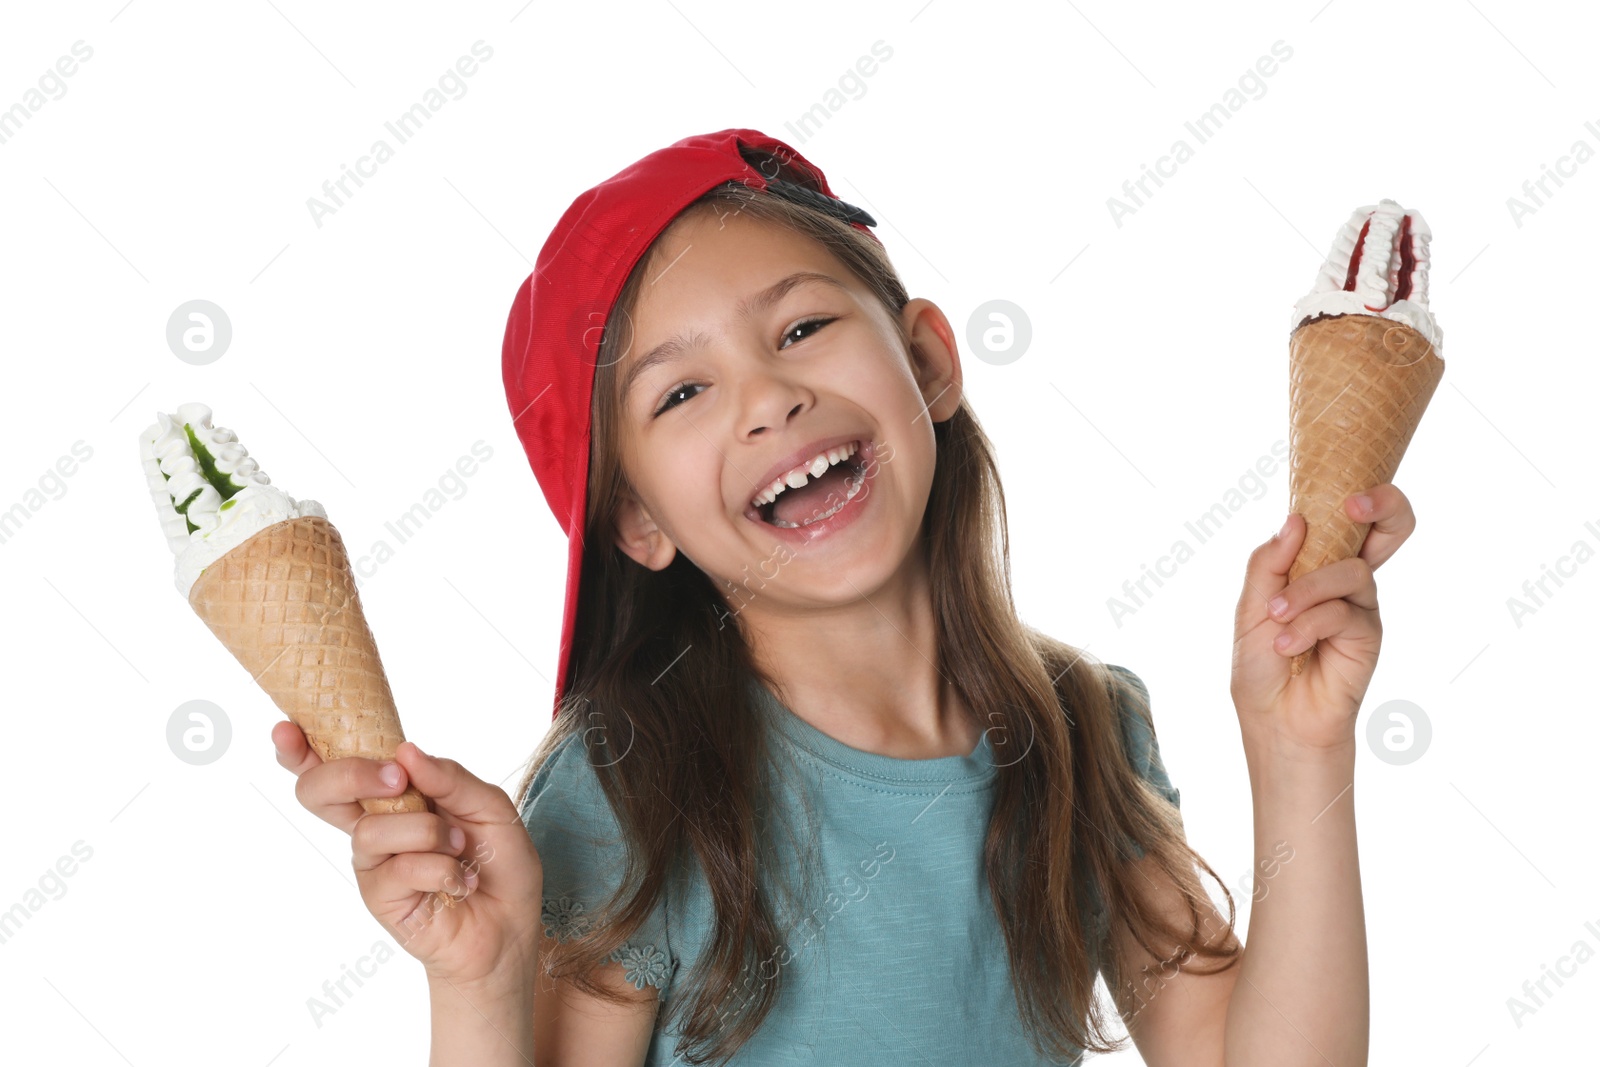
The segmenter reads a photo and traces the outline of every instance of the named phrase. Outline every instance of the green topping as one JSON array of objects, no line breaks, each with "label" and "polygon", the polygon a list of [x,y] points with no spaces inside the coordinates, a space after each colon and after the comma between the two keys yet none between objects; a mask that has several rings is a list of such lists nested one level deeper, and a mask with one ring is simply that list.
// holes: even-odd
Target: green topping
[{"label": "green topping", "polygon": [[187,528],[187,532],[191,533],[195,532],[200,528],[187,519],[186,511],[198,496],[203,492],[203,488],[198,488],[181,503],[174,503],[175,510],[181,514],[184,514]]},{"label": "green topping", "polygon": [[219,511],[226,511],[237,502],[231,499],[222,503],[219,508]]},{"label": "green topping", "polygon": [[243,486],[235,486],[228,475],[219,471],[216,467],[214,458],[206,448],[198,439],[193,430],[191,424],[185,424],[185,431],[202,474],[226,501],[238,492]]}]

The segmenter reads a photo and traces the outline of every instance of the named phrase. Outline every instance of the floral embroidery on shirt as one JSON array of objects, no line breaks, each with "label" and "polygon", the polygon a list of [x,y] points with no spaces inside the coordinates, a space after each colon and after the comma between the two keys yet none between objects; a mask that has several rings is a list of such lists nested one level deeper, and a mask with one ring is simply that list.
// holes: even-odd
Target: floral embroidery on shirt
[{"label": "floral embroidery on shirt", "polygon": [[588,927],[590,920],[584,913],[585,909],[582,903],[564,896],[556,899],[546,898],[543,905],[542,918],[546,934],[561,942],[567,941],[583,933]]},{"label": "floral embroidery on shirt", "polygon": [[636,989],[642,989],[647,982],[659,989],[664,987],[668,972],[668,961],[664,954],[652,945],[641,948],[626,944],[611,953],[609,959],[622,963],[627,979],[633,983]]},{"label": "floral embroidery on shirt", "polygon": [[[664,989],[672,968],[668,957],[653,945],[638,947],[630,943],[625,943],[606,957],[623,965],[626,978],[642,991],[645,984],[655,985],[658,990]],[[542,918],[546,934],[561,942],[565,942],[587,931],[592,922],[583,903],[566,896],[555,898],[547,898],[543,901]]]}]

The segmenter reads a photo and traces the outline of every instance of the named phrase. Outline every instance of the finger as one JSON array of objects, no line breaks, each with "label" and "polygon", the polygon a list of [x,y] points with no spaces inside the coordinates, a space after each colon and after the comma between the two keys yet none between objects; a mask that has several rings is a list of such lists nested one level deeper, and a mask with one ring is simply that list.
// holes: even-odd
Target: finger
[{"label": "finger", "polygon": [[308,743],[301,729],[294,723],[288,720],[282,720],[274,725],[271,735],[279,763],[298,777],[307,770],[322,763],[321,759]]},{"label": "finger", "polygon": [[358,871],[357,876],[363,887],[363,897],[376,898],[375,903],[382,905],[408,900],[416,894],[440,892],[459,898],[464,897],[477,884],[477,875],[466,869],[466,865],[454,858],[434,853],[409,852],[395,855],[372,871]]},{"label": "finger", "polygon": [[1281,530],[1253,551],[1247,562],[1245,578],[1236,613],[1236,632],[1242,632],[1269,620],[1267,603],[1282,591],[1288,583],[1287,575],[1305,537],[1306,529],[1304,517],[1292,512]]},{"label": "finger", "polygon": [[[358,801],[363,798],[392,797],[404,791],[407,784],[406,770],[393,761],[381,761],[358,757],[343,757],[314,766],[299,776],[296,783],[296,795],[299,802],[319,818],[351,833],[358,820],[367,814]],[[393,781],[384,781],[384,774],[393,774]]]},{"label": "finger", "polygon": [[371,813],[357,822],[352,833],[352,866],[357,871],[372,870],[394,855],[412,852],[437,852],[452,856],[458,855],[466,844],[466,834],[460,827],[451,825],[439,816],[430,812]]},{"label": "finger", "polygon": [[[1391,483],[1384,483],[1347,498],[1344,504],[1345,514],[1354,520],[1371,524],[1359,554],[1365,560],[1375,569],[1394,554],[1415,529],[1416,519],[1412,504],[1404,493]],[[1363,504],[1361,497],[1369,498],[1370,504]]]},{"label": "finger", "polygon": [[1285,625],[1283,632],[1274,638],[1273,648],[1282,655],[1291,657],[1311,647],[1317,642],[1331,637],[1366,638],[1375,633],[1377,625],[1375,613],[1361,610],[1346,600],[1333,600],[1316,605]]},{"label": "finger", "polygon": [[499,823],[520,822],[520,816],[504,790],[488,783],[469,772],[456,761],[428,756],[412,741],[401,742],[396,752],[396,762],[402,764],[419,791],[434,801],[437,809],[450,814],[456,821],[472,823]]},{"label": "finger", "polygon": [[1289,621],[1320,603],[1331,600],[1345,599],[1362,608],[1375,611],[1377,605],[1376,586],[1370,565],[1360,557],[1351,557],[1318,568],[1293,581],[1268,603],[1268,614],[1276,621]]}]

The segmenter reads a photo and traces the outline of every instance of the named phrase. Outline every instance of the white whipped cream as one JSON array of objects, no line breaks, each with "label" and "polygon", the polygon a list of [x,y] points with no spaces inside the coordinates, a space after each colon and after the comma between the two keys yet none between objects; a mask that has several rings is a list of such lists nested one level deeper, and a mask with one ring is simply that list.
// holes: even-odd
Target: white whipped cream
[{"label": "white whipped cream", "polygon": [[315,500],[298,501],[273,485],[231,430],[212,426],[212,410],[200,402],[181,405],[174,416],[158,411],[156,423],[140,433],[141,457],[164,537],[175,556],[175,584],[185,599],[204,568],[263,528],[288,519],[310,515],[326,518],[325,509]]},{"label": "white whipped cream", "polygon": [[1442,359],[1442,333],[1428,305],[1429,249],[1432,233],[1418,211],[1406,211],[1393,199],[1357,208],[1339,231],[1311,292],[1295,303],[1290,330],[1317,315],[1364,314],[1388,318],[1412,327],[1429,340]]},{"label": "white whipped cream", "polygon": [[327,518],[326,513],[318,501],[296,500],[274,486],[255,484],[242,489],[227,501],[228,509],[220,511],[219,525],[208,531],[191,533],[186,547],[178,553],[175,562],[175,584],[186,600],[193,585],[204,569],[227,552],[261,530],[288,519],[311,515]]}]

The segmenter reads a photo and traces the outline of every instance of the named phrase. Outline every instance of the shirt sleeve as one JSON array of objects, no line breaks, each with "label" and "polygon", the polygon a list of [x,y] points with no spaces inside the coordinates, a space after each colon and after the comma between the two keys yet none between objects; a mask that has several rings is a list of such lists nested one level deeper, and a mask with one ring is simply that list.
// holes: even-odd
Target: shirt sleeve
[{"label": "shirt sleeve", "polygon": [[[1130,669],[1114,664],[1106,664],[1117,683],[1115,707],[1126,754],[1135,772],[1175,807],[1179,807],[1180,793],[1172,782],[1162,761],[1149,707],[1149,692],[1142,679]],[[1091,940],[1093,969],[1099,971],[1109,938],[1109,922],[1099,887],[1089,880],[1089,928]],[[1143,858],[1147,852],[1135,839],[1122,834],[1134,859]]]},{"label": "shirt sleeve", "polygon": [[[563,943],[589,929],[599,908],[622,883],[627,857],[625,837],[592,765],[581,735],[575,734],[561,742],[536,774],[521,807],[521,816],[539,856],[543,872],[542,924],[546,934]],[[638,990],[650,983],[666,996],[679,963],[668,936],[665,893],[647,919],[630,940],[606,958],[622,964],[627,978]]]},{"label": "shirt sleeve", "polygon": [[1120,677],[1124,684],[1119,686],[1118,713],[1125,748],[1135,772],[1154,787],[1156,791],[1176,807],[1180,806],[1180,793],[1171,780],[1162,760],[1150,710],[1148,689],[1138,675],[1127,668],[1108,664],[1109,669]]}]

